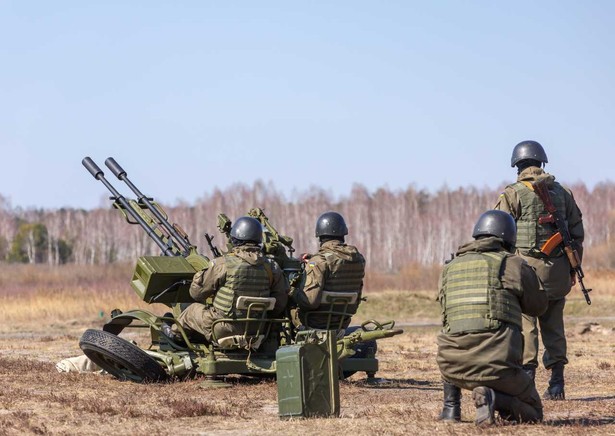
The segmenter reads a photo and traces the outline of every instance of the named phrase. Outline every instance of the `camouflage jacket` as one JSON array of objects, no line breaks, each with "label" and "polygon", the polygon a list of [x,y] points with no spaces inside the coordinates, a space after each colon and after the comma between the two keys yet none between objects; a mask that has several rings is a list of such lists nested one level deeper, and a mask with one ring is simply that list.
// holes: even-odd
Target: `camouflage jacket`
[{"label": "camouflage jacket", "polygon": [[[503,323],[501,327],[491,331],[448,334],[443,332],[439,334],[437,339],[438,347],[437,362],[444,378],[450,381],[460,380],[483,381],[500,379],[512,374],[521,367],[523,352],[523,340],[521,329],[513,324]],[[539,316],[547,309],[548,299],[531,267],[520,256],[506,256],[501,268],[500,277],[503,288],[518,298],[522,313],[532,316]],[[502,239],[490,237],[470,242],[460,247],[457,254],[472,252],[504,251]]]},{"label": "camouflage jacket", "polygon": [[200,271],[195,274],[190,289],[190,295],[198,302],[205,302],[208,298],[213,297],[216,293],[225,283],[227,279],[227,257],[231,254],[240,258],[244,261],[251,265],[259,266],[266,262],[269,263],[272,276],[270,291],[270,296],[276,298],[276,303],[271,315],[278,316],[284,313],[288,300],[288,295],[289,285],[282,271],[276,262],[264,256],[261,252],[260,247],[253,245],[236,246],[229,254],[212,260],[209,268]]},{"label": "camouflage jacket", "polygon": [[[293,294],[293,298],[297,304],[300,314],[329,308],[322,304],[322,291],[358,291],[358,302],[348,307],[347,311],[351,314],[355,313],[360,302],[365,268],[365,259],[355,247],[336,240],[331,240],[322,244],[318,252],[310,257],[306,267],[306,277],[304,287]],[[309,316],[309,325],[319,328],[325,328],[327,315],[314,314]],[[337,321],[340,317],[333,317],[333,323]]]}]

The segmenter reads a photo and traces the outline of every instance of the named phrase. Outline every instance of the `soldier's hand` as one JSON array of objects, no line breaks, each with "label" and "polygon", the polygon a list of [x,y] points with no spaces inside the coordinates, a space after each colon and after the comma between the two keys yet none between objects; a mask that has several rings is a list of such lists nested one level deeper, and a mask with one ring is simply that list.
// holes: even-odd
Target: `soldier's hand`
[{"label": "soldier's hand", "polygon": [[304,253],[300,255],[300,260],[305,263],[312,257],[312,255],[308,253]]}]

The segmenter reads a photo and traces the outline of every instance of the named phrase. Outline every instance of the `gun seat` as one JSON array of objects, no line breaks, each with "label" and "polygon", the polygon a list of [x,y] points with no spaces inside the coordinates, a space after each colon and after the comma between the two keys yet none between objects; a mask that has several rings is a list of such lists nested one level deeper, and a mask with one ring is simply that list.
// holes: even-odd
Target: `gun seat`
[{"label": "gun seat", "polygon": [[[329,306],[328,310],[318,309],[320,310],[310,311],[305,313],[305,325],[309,328],[317,328],[310,324],[310,316],[317,316],[327,315],[327,321],[324,329],[322,327],[317,329],[342,331],[347,320],[349,322],[354,313],[348,313],[348,307],[358,303],[360,291],[331,291],[323,290],[321,294],[321,306]],[[333,319],[339,317],[339,321]]]},{"label": "gun seat", "polygon": [[[239,296],[236,301],[235,306],[238,311],[245,312],[245,317],[241,318],[226,318],[213,321],[212,330],[214,343],[222,349],[227,350],[240,349],[253,350],[257,350],[269,334],[270,327],[270,323],[267,317],[267,312],[273,309],[275,305],[276,299],[272,297],[257,297]],[[221,322],[233,324],[244,324],[244,333],[240,335],[232,335],[219,338],[215,337],[215,329],[213,328],[216,324]],[[256,332],[252,333],[248,333],[251,326],[257,324]]]}]

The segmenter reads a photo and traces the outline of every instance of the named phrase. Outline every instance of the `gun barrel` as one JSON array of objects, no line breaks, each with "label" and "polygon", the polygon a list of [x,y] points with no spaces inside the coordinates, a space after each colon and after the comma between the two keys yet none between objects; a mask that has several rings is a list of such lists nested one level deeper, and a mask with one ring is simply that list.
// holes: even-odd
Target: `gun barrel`
[{"label": "gun barrel", "polygon": [[376,329],[374,330],[358,330],[354,332],[348,336],[343,338],[338,341],[338,343],[346,343],[347,345],[351,345],[360,342],[375,340],[394,336],[403,333],[403,329]]},{"label": "gun barrel", "polygon": [[157,207],[151,202],[149,198],[142,193],[127,177],[127,172],[117,163],[113,157],[110,157],[105,160],[105,164],[119,180],[125,182],[128,186],[135,194],[139,202],[145,205],[148,209],[181,247],[184,252],[184,255],[188,255],[190,251],[191,245],[189,241],[185,235],[180,235],[174,226],[170,224]]},{"label": "gun barrel", "polygon": [[91,173],[94,178],[101,181],[113,195],[112,199],[131,215],[132,218],[139,224],[161,249],[165,255],[172,256],[176,256],[171,247],[170,247],[165,243],[143,219],[138,213],[136,213],[124,196],[121,195],[105,177],[103,172],[90,157],[85,157],[82,161],[82,163],[87,170]]}]

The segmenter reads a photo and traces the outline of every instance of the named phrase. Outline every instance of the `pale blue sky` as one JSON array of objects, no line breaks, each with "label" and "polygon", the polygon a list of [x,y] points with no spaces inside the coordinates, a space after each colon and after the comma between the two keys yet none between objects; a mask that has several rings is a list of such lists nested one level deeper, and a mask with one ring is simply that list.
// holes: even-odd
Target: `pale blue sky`
[{"label": "pale blue sky", "polygon": [[95,208],[108,193],[81,167],[81,159],[88,154],[102,166],[105,158],[113,155],[144,192],[170,204],[181,198],[191,202],[217,186],[223,188],[237,182],[271,181],[286,194],[318,185],[341,196],[349,193],[353,183],[402,189],[410,185],[435,190],[443,186],[495,186],[516,176],[509,164],[513,145],[524,139],[536,139],[545,145],[551,164],[546,168],[564,182],[584,181],[590,186],[613,177],[615,157],[615,1],[377,1],[244,2],[76,1],[0,1],[0,148],[3,164],[0,173],[0,193],[15,206]]}]

